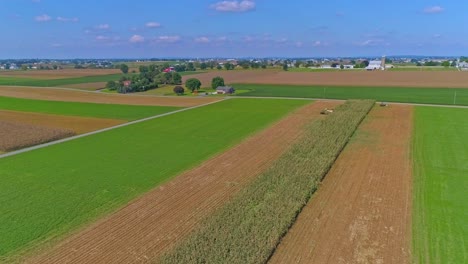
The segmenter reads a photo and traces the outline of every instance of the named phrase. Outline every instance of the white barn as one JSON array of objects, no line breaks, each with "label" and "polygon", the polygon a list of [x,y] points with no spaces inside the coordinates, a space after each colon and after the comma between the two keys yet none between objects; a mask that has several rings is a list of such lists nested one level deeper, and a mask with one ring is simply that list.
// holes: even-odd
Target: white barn
[{"label": "white barn", "polygon": [[382,61],[378,60],[371,60],[373,61],[369,61],[369,65],[364,69],[369,70],[383,70],[385,69],[385,65],[382,65]]}]

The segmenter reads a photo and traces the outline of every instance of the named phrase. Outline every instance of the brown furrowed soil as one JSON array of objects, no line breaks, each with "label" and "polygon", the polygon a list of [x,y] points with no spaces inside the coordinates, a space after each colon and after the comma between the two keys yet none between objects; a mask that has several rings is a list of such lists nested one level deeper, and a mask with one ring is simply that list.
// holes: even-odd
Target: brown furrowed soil
[{"label": "brown furrowed soil", "polygon": [[16,71],[0,71],[0,76],[17,77],[37,79],[57,79],[72,78],[90,76],[106,75],[113,74],[118,74],[122,72],[118,69],[62,69],[60,70],[38,70]]},{"label": "brown furrowed soil", "polygon": [[212,98],[191,96],[183,97],[162,97],[122,94],[112,94],[72,90],[48,88],[20,87],[0,86],[0,96],[45,100],[58,101],[81,102],[115,104],[140,105],[159,106],[165,106],[188,107],[199,105],[220,100],[223,98]]},{"label": "brown furrowed soil", "polygon": [[150,262],[171,248],[196,229],[206,216],[224,204],[237,193],[240,189],[265,170],[301,135],[305,125],[320,117],[319,113],[324,107],[333,108],[338,102],[316,102],[299,109],[261,132],[252,136],[231,149],[214,157],[195,168],[183,173],[169,182],[151,191],[114,213],[66,239],[53,248],[27,260],[26,263],[121,263]]},{"label": "brown furrowed soil", "polygon": [[242,71],[217,71],[188,76],[184,76],[184,81],[188,78],[197,78],[201,80],[203,87],[209,87],[213,77],[220,76],[224,78],[227,84],[240,83],[267,84],[302,85],[324,85],[347,86],[378,86],[413,87],[468,88],[468,72],[446,71],[435,72],[425,71],[411,71],[407,72],[403,71],[341,71],[319,72],[293,72],[275,71],[267,70],[263,71],[259,70]]},{"label": "brown furrowed soil", "polygon": [[27,124],[60,129],[66,129],[71,130],[78,134],[81,134],[125,123],[125,121],[113,119],[91,118],[68,116],[46,114],[26,112],[20,112],[4,110],[0,110],[0,121],[19,122]]},{"label": "brown furrowed soil", "polygon": [[16,122],[11,122],[0,120],[0,151],[6,152],[15,150],[35,145],[52,141],[71,136],[75,134],[73,131],[64,129],[51,128],[38,126]]},{"label": "brown furrowed soil", "polygon": [[295,223],[283,239],[271,259],[270,263],[410,263],[411,227],[411,191],[412,181],[411,177],[410,142],[412,127],[412,107],[392,105],[386,108],[374,108],[358,130],[357,134],[341,154],[324,180],[322,185],[303,210]]},{"label": "brown furrowed soil", "polygon": [[85,83],[77,84],[65,85],[62,87],[70,88],[79,89],[83,90],[94,91],[105,88],[106,84],[106,82],[96,82],[92,83]]}]

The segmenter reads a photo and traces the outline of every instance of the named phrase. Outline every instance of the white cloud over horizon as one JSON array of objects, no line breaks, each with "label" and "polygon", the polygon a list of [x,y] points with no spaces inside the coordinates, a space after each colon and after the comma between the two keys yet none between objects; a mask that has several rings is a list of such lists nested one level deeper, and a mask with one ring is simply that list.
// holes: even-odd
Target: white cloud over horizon
[{"label": "white cloud over horizon", "polygon": [[157,28],[161,27],[161,24],[157,22],[149,22],[144,25],[148,28]]},{"label": "white cloud over horizon", "polygon": [[53,19],[51,18],[53,17],[48,16],[47,14],[43,14],[43,15],[36,16],[35,19],[38,22],[47,22]]},{"label": "white cloud over horizon", "polygon": [[443,12],[445,9],[443,7],[439,6],[433,6],[429,7],[426,7],[423,11],[423,13],[430,14],[435,14]]},{"label": "white cloud over horizon", "polygon": [[145,38],[143,36],[139,35],[133,35],[129,40],[130,43],[141,43],[145,41]]},{"label": "white cloud over horizon", "polygon": [[249,11],[255,9],[256,5],[254,1],[252,0],[244,0],[240,1],[224,1],[218,2],[212,5],[211,4],[211,8],[217,11],[222,12],[244,12]]}]

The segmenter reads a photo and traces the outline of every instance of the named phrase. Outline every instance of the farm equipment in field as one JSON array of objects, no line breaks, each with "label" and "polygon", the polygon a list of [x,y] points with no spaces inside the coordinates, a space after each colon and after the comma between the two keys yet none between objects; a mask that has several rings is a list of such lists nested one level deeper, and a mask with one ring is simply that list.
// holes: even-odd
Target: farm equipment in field
[{"label": "farm equipment in field", "polygon": [[320,114],[325,115],[327,115],[333,113],[333,111],[335,110],[326,108],[322,110],[321,110]]}]

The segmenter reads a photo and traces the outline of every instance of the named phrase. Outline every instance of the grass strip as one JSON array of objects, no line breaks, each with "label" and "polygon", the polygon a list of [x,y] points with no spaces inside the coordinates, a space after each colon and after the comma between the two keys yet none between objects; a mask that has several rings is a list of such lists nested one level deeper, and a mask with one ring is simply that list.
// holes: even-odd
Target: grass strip
[{"label": "grass strip", "polygon": [[466,192],[468,188],[468,124],[467,120],[468,114],[468,109],[462,109],[427,107],[416,107],[413,140],[414,187],[413,196],[413,263],[468,263],[468,205]]},{"label": "grass strip", "polygon": [[249,90],[249,92],[238,93],[238,96],[280,97],[320,98],[337,99],[370,99],[379,101],[430,104],[457,105],[468,105],[468,89],[464,88],[421,88],[399,87],[370,87],[348,86],[313,86],[291,85],[274,85],[252,84],[238,84],[233,86],[238,90]]},{"label": "grass strip", "polygon": [[297,216],[317,189],[320,182],[326,174],[361,122],[373,106],[374,101],[349,101],[337,108],[333,114],[322,120],[314,122],[306,128],[305,134],[298,144],[294,145],[274,163],[270,169],[261,175],[250,185],[245,188],[232,200],[216,213],[208,217],[198,230],[173,250],[158,260],[165,263],[263,263],[267,261],[282,238],[294,222]]},{"label": "grass strip", "polygon": [[180,107],[156,106],[132,105],[108,104],[73,102],[51,101],[30,99],[7,97],[0,96],[0,109],[6,110],[52,114],[70,116],[91,117],[117,119],[130,121],[165,113],[181,109]]}]

